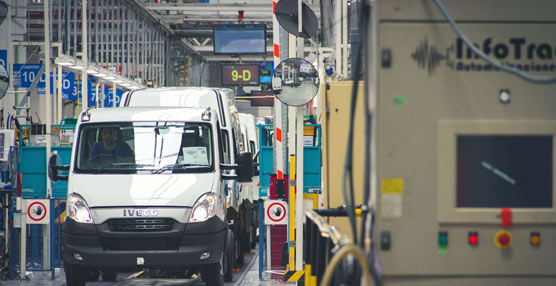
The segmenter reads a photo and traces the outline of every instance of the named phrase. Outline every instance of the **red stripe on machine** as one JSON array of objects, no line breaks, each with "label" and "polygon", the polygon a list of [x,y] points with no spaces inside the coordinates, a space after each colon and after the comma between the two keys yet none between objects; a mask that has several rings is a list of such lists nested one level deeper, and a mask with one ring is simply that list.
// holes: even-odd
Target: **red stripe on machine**
[{"label": "red stripe on machine", "polygon": [[278,2],[273,1],[273,16],[275,13],[275,7],[277,3]]},{"label": "red stripe on machine", "polygon": [[283,178],[283,172],[281,170],[277,170],[277,179],[278,179],[282,180]]}]

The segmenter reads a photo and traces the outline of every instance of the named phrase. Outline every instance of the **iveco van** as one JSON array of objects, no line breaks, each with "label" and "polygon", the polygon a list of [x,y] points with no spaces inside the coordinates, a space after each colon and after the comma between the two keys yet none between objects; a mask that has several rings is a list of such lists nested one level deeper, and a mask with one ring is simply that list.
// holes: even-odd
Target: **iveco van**
[{"label": "iveco van", "polygon": [[[230,279],[234,260],[227,253],[227,249],[234,248],[233,236],[227,222],[225,197],[228,180],[250,181],[253,173],[252,155],[246,152],[238,154],[236,162],[242,165],[231,165],[226,158],[223,133],[216,113],[209,108],[126,107],[122,108],[86,110],[77,121],[76,133],[69,167],[56,165],[57,155],[53,154],[49,161],[49,175],[53,181],[68,179],[67,217],[63,225],[63,245],[64,267],[68,286],[84,285],[88,280],[96,280],[101,272],[104,280],[115,280],[117,271],[131,271],[139,269],[169,269],[185,275],[200,273],[207,285],[223,285],[223,279]],[[67,175],[61,175],[61,171],[67,171]],[[228,174],[233,169],[236,174]]]},{"label": "iveco van", "polygon": [[[255,172],[252,182],[244,183],[242,184],[241,199],[247,210],[246,221],[251,223],[251,227],[247,229],[250,237],[251,248],[256,247],[256,231],[258,227],[258,212],[259,186],[259,179],[258,172]],[[254,115],[245,113],[239,113],[239,118],[241,130],[241,143],[243,147],[242,151],[250,152],[254,158],[254,162],[258,167],[259,138],[256,123],[256,119]]]},{"label": "iveco van", "polygon": [[[123,95],[121,99],[120,106],[125,106],[129,107],[138,106],[159,106],[182,107],[192,107],[209,108],[217,117],[220,126],[223,145],[223,161],[232,164],[237,164],[241,135],[238,112],[235,100],[235,94],[231,89],[223,88],[214,88],[192,87],[185,88],[177,87],[165,87],[132,91]],[[246,220],[248,216],[246,212],[247,209],[240,199],[241,185],[235,180],[228,180],[226,183],[227,187],[226,191],[227,219],[233,231],[235,243],[235,256],[237,264],[242,264],[244,260],[244,254],[249,248],[251,240],[249,224]],[[232,176],[235,171],[231,171]]]}]

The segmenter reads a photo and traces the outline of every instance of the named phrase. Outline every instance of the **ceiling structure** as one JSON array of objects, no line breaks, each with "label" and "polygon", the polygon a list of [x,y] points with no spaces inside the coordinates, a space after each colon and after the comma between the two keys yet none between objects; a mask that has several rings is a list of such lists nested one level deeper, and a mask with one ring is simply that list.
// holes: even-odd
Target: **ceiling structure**
[{"label": "ceiling structure", "polygon": [[[235,24],[239,23],[252,24],[265,24],[267,29],[266,38],[267,51],[266,55],[243,55],[240,60],[250,61],[271,61],[273,58],[272,54],[273,50],[272,9],[272,1],[267,3],[160,3],[142,3],[141,5],[160,21],[165,26],[171,29],[194,49],[209,61],[229,61],[238,62],[239,56],[221,55],[215,55],[213,52],[213,30],[212,26],[216,24]],[[315,49],[314,41],[306,41],[305,51],[310,51]],[[317,6],[310,6],[315,13],[320,22],[320,8]],[[243,11],[243,18],[239,20],[239,11]]]}]

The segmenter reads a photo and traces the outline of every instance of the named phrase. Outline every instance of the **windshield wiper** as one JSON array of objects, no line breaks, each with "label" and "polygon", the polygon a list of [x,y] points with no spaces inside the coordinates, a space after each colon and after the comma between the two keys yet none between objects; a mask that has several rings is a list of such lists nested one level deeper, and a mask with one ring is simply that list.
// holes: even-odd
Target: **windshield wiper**
[{"label": "windshield wiper", "polygon": [[191,164],[168,164],[170,165],[166,165],[154,171],[153,170],[153,174],[159,174],[165,171],[170,170],[177,168],[192,167],[202,167],[200,168],[206,167],[205,165]]},{"label": "windshield wiper", "polygon": [[151,164],[145,164],[127,163],[114,163],[110,166],[117,167],[135,167],[136,169],[139,168],[152,167],[155,165]]}]

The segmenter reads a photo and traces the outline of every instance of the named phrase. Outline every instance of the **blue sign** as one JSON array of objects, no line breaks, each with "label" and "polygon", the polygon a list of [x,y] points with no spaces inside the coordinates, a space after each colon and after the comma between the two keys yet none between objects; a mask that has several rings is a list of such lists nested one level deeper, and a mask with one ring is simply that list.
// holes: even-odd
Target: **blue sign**
[{"label": "blue sign", "polygon": [[[104,107],[113,107],[115,102],[116,105],[119,105],[120,100],[122,95],[123,95],[124,91],[116,88],[116,96],[113,95],[113,89],[110,85],[105,85],[104,90]],[[88,93],[88,106],[96,106],[97,102],[96,95],[96,83],[88,80],[88,87],[87,85]],[[102,86],[99,86],[98,94],[99,98],[99,106],[102,101]],[[77,93],[71,97],[69,96],[67,100],[77,100]],[[81,93],[82,87],[81,83],[78,83],[79,93]]]},{"label": "blue sign", "polygon": [[14,88],[29,88],[39,71],[42,65],[40,64],[13,64],[14,74],[14,78],[13,80]]},{"label": "blue sign", "polygon": [[[14,64],[14,88],[29,88],[36,77],[38,73],[42,66],[41,64]],[[73,72],[62,72],[62,92],[64,97],[74,92],[75,88],[75,76]],[[45,74],[43,74],[37,85],[38,94],[45,94],[46,85]],[[53,94],[55,89],[54,82],[54,77],[57,75],[51,72],[50,79],[51,82],[50,87],[50,93]]]},{"label": "blue sign", "polygon": [[0,50],[0,65],[2,65],[7,68],[7,50]]}]

